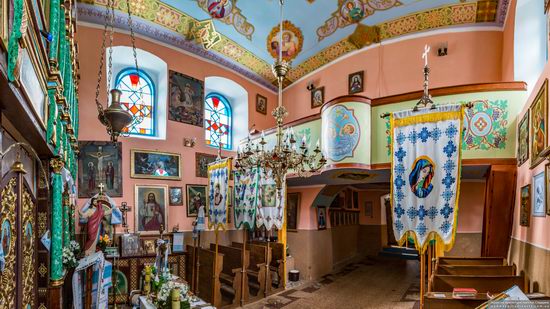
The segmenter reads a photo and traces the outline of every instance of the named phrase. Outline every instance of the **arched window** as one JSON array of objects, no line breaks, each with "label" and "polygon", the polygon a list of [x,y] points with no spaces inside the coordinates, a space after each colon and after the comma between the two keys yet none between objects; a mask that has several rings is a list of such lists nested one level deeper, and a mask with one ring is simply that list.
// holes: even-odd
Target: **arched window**
[{"label": "arched window", "polygon": [[230,150],[232,146],[231,144],[232,136],[232,118],[231,107],[227,99],[219,93],[211,93],[205,97],[205,139],[207,145],[217,148],[221,145],[222,148]]},{"label": "arched window", "polygon": [[138,73],[135,68],[128,68],[121,71],[118,75],[115,82],[115,87],[122,92],[121,99],[122,106],[134,117],[134,121],[124,130],[131,135],[155,136],[156,125],[155,96],[155,86],[150,77],[140,69]]}]

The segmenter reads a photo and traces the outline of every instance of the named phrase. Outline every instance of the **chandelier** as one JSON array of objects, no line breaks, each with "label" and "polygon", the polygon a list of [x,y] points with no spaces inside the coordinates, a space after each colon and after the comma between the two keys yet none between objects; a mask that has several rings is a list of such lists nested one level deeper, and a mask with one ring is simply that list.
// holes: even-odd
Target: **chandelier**
[{"label": "chandelier", "polygon": [[[112,75],[112,60],[113,44],[115,11],[114,10],[115,0],[108,0],[106,7],[105,21],[99,68],[97,85],[96,87],[95,100],[98,112],[98,118],[102,124],[106,127],[107,132],[110,136],[112,142],[116,142],[119,136],[124,134],[124,129],[133,122],[140,123],[143,119],[140,117],[133,117],[127,110],[123,109],[120,100],[122,93],[120,90],[114,88],[109,90],[107,96],[110,100],[109,106],[105,110],[99,100],[105,55],[107,37],[109,40],[109,53],[107,63],[107,85],[111,85]],[[127,0],[128,23],[130,34],[136,73],[135,74],[136,84],[139,84],[139,72],[133,27],[132,22],[130,0]]]},{"label": "chandelier", "polygon": [[[252,142],[249,136],[244,145],[238,149],[235,164],[237,170],[247,170],[258,167],[267,170],[271,170],[278,190],[282,189],[287,174],[292,171],[301,177],[306,177],[322,168],[325,164],[326,160],[321,152],[318,141],[314,150],[310,152],[307,147],[305,137],[298,148],[293,130],[289,127],[285,132],[283,129],[284,118],[288,117],[288,113],[282,102],[282,89],[284,79],[290,68],[290,63],[282,59],[282,48],[279,48],[279,56],[272,69],[278,83],[278,106],[271,112],[276,121],[276,145],[271,149],[266,149],[266,143],[263,132],[260,140],[256,143]],[[279,36],[280,42],[283,42],[282,38],[283,32],[283,0],[280,0],[280,23]]]}]

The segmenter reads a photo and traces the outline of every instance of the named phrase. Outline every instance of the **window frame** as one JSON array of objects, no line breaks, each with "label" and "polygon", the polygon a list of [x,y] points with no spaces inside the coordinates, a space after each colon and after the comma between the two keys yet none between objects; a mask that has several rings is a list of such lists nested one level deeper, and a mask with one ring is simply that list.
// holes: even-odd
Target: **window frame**
[{"label": "window frame", "polygon": [[146,134],[126,132],[125,134],[132,136],[143,137],[158,137],[158,127],[157,110],[158,106],[156,86],[152,78],[148,73],[141,69],[138,70],[134,67],[127,67],[122,69],[118,72],[116,77],[114,81],[114,88],[120,90],[118,86],[121,80],[128,75],[137,73],[138,76],[146,81],[151,88],[152,104],[151,112],[152,126],[152,134]]},{"label": "window frame", "polygon": [[[233,147],[233,108],[229,100],[224,95],[219,92],[214,91],[207,94],[204,99],[204,129],[205,133],[208,132],[211,134],[209,129],[206,128],[206,120],[207,122],[206,113],[207,108],[206,101],[213,97],[218,97],[228,112],[229,124],[228,122],[229,127],[228,134],[228,143],[220,149],[231,151]],[[205,144],[210,147],[218,149],[220,144],[218,141],[218,146],[214,146],[211,142],[210,144],[206,143],[206,135],[205,137]]]}]

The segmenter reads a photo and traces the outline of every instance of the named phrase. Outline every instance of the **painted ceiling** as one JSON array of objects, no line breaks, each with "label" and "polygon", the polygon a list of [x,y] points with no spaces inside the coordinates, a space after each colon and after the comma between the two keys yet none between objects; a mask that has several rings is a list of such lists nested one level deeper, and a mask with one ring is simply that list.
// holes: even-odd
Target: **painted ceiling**
[{"label": "painted ceiling", "polygon": [[[445,27],[473,24],[493,26],[503,24],[509,0],[481,0],[477,1],[451,0],[286,0],[283,13],[284,23],[282,51],[284,59],[292,61],[292,68],[288,75],[288,85],[312,71],[350,52],[371,44],[407,34]],[[274,78],[270,67],[279,51],[279,28],[280,12],[278,0],[131,0],[133,13],[136,17],[136,32],[186,50],[226,66],[272,89]],[[96,23],[103,23],[104,7],[108,0],[79,0],[79,20]],[[127,28],[126,13],[126,1],[115,0],[117,14],[116,27]]]}]

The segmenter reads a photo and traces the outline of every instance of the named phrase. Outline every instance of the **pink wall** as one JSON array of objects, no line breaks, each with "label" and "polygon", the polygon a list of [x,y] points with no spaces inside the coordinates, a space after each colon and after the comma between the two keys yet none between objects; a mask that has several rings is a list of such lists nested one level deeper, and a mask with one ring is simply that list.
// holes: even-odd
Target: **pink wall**
[{"label": "pink wall", "polygon": [[323,186],[314,186],[316,187],[296,188],[288,187],[288,193],[301,192],[301,199],[298,217],[298,229],[303,230],[317,230],[316,208],[312,207],[313,202],[317,196],[323,188]]},{"label": "pink wall", "polygon": [[[185,190],[185,184],[206,184],[208,179],[195,177],[195,152],[216,153],[215,149],[208,147],[204,144],[204,133],[202,128],[172,121],[167,121],[167,140],[152,140],[134,138],[121,138],[122,148],[123,197],[114,199],[118,203],[125,201],[131,206],[135,206],[134,195],[134,185],[139,184],[160,184],[170,186],[181,186]],[[80,72],[81,77],[79,91],[80,133],[79,140],[105,141],[109,139],[104,127],[99,123],[94,99],[102,31],[97,29],[79,26],[76,38],[79,44]],[[137,39],[137,47],[154,54],[167,62],[168,68],[202,80],[209,76],[220,76],[233,80],[242,86],[248,91],[249,101],[249,124],[255,123],[260,128],[272,127],[274,123],[271,116],[265,116],[254,111],[256,94],[259,93],[268,98],[268,111],[275,107],[276,101],[276,95],[232,72],[164,46],[158,45],[147,40]],[[130,178],[130,150],[137,148],[179,153],[182,157],[182,181],[167,181]],[[168,229],[179,223],[180,230],[191,230],[192,218],[186,218],[186,206],[169,206],[168,211]],[[129,37],[118,33],[115,37],[115,45],[130,45]],[[193,148],[187,148],[183,146],[183,137],[197,137],[197,145]],[[134,223],[135,208],[128,214],[129,230],[133,230]],[[79,207],[83,205],[85,199],[79,199]],[[103,88],[101,94],[106,93]],[[105,102],[105,95],[101,101]]]},{"label": "pink wall", "polygon": [[[385,211],[385,209],[381,203],[381,197],[389,193],[389,185],[387,190],[378,190],[360,191],[359,196],[359,202],[360,214],[359,221],[360,225],[384,225],[387,223],[382,221],[382,211]],[[365,206],[366,202],[372,202],[373,208],[373,212],[372,216],[366,216],[365,211]]]},{"label": "pink wall", "polygon": [[511,0],[509,6],[508,11],[508,15],[504,27],[502,47],[502,79],[505,81],[514,81],[514,32],[515,24],[516,0]]},{"label": "pink wall", "polygon": [[[286,121],[290,121],[319,112],[319,108],[310,109],[310,92],[306,89],[307,83],[313,81],[315,86],[325,86],[325,101],[347,94],[348,75],[353,72],[365,70],[365,92],[359,94],[374,98],[419,90],[422,88],[423,78],[422,72],[423,64],[421,57],[425,44],[431,45],[430,62],[431,71],[430,80],[430,87],[437,87],[486,82],[497,82],[502,80],[502,58],[503,36],[501,31],[478,31],[472,32],[447,33],[405,40],[370,48],[326,67],[312,75],[291,86],[284,92],[283,97],[290,115]],[[448,42],[449,53],[444,57],[437,57],[437,46],[443,42]]]},{"label": "pink wall", "polygon": [[483,221],[485,197],[486,182],[468,182],[462,181],[460,186],[459,209],[458,214],[457,233],[482,233]]},{"label": "pink wall", "polygon": [[[530,165],[529,161],[526,162],[519,167],[517,171],[517,184],[512,237],[524,242],[550,249],[550,216],[540,217],[530,217],[530,227],[524,227],[519,225],[520,202],[520,191],[522,187],[528,184],[532,184],[532,177],[544,170],[548,160],[545,160],[533,169],[530,169]],[[550,65],[547,63],[542,73],[534,87],[532,93],[530,94],[526,104],[518,117],[518,122],[524,115],[533,101],[545,79],[550,78]]]}]

